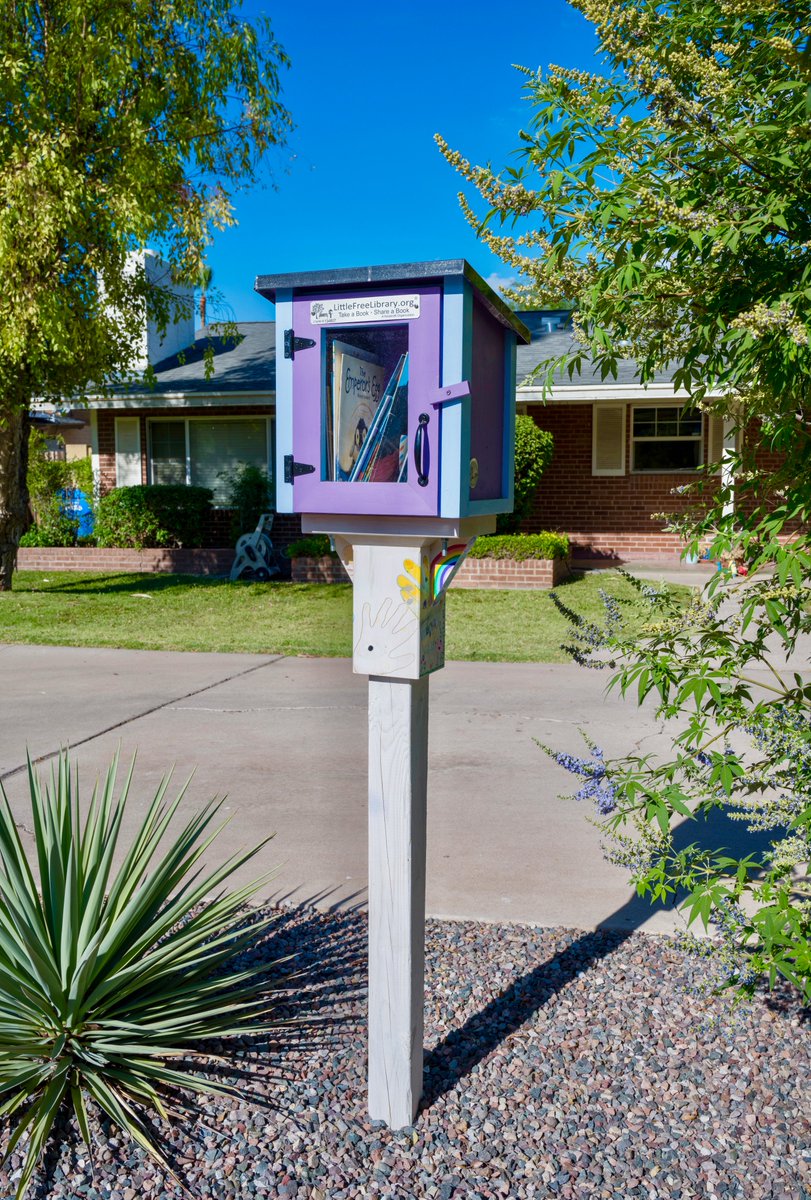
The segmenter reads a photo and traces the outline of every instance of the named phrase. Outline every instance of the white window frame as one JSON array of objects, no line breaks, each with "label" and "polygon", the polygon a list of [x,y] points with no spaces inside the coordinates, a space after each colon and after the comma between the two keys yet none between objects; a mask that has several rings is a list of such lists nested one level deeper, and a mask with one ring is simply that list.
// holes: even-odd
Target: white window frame
[{"label": "white window frame", "polygon": [[[175,423],[183,422],[185,435],[185,486],[191,486],[191,472],[190,423],[196,420],[204,420],[208,422],[221,421],[231,422],[264,420],[266,425],[266,468],[269,478],[273,481],[274,473],[273,436],[275,419],[273,414],[246,414],[209,416],[202,413],[192,416],[167,415],[147,418],[147,476],[149,483],[153,483],[152,430],[153,425],[169,422]],[[227,506],[214,503],[213,507],[218,510]]]},{"label": "white window frame", "polygon": [[[699,412],[701,423],[699,435],[652,436],[636,437],[634,431],[634,418],[636,410],[649,409],[677,409],[680,413],[686,406],[684,402],[674,401],[661,401],[650,403],[641,402],[631,404],[629,437],[630,445],[630,474],[638,475],[693,474],[704,465],[706,428],[704,414]],[[664,467],[652,469],[644,468],[637,468],[635,451],[636,443],[665,442],[675,442],[678,441],[698,443],[699,451],[698,461],[694,467]]]}]

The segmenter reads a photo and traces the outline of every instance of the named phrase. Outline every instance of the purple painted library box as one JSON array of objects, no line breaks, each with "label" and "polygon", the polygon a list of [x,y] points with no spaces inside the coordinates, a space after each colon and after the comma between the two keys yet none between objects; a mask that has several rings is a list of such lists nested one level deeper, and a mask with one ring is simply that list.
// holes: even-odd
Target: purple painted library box
[{"label": "purple painted library box", "polygon": [[257,277],[256,290],[276,304],[276,476],[277,508],[284,512],[456,518],[511,510],[513,499],[515,341],[530,341],[524,325],[464,260],[447,261]]}]

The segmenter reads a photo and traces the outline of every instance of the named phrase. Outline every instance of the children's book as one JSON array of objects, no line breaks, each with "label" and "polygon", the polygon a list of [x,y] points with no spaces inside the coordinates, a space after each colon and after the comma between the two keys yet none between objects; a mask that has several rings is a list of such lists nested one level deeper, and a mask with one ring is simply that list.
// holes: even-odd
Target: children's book
[{"label": "children's book", "polygon": [[338,481],[350,479],[362,447],[373,424],[384,393],[385,369],[377,358],[367,351],[336,340],[332,345],[331,407],[331,422],[327,419],[327,443],[328,477]]}]

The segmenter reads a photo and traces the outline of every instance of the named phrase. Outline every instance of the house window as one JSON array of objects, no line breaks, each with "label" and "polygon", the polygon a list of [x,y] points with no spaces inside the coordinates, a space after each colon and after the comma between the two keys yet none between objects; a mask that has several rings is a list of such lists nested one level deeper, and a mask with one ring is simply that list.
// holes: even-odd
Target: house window
[{"label": "house window", "polygon": [[632,413],[632,471],[640,472],[692,471],[702,464],[702,418],[700,413],[677,406],[657,406],[653,407],[634,407]]},{"label": "house window", "polygon": [[231,476],[242,466],[251,465],[272,473],[271,419],[264,417],[226,418],[157,419],[149,422],[149,475],[151,483],[184,484],[207,487],[212,490],[214,505],[224,506],[227,502]]},{"label": "house window", "polygon": [[150,423],[150,479],[153,484],[187,484],[186,444],[186,421],[164,421]]}]

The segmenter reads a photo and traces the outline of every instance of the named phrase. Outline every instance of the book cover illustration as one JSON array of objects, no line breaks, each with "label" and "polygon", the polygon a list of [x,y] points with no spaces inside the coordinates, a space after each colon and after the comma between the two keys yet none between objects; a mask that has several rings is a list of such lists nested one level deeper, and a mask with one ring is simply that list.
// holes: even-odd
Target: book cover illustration
[{"label": "book cover illustration", "polygon": [[375,356],[365,350],[336,340],[332,345],[332,371],[331,420],[327,427],[327,443],[328,477],[340,481],[353,478],[353,472],[369,431],[373,427],[385,387],[385,368]]}]

